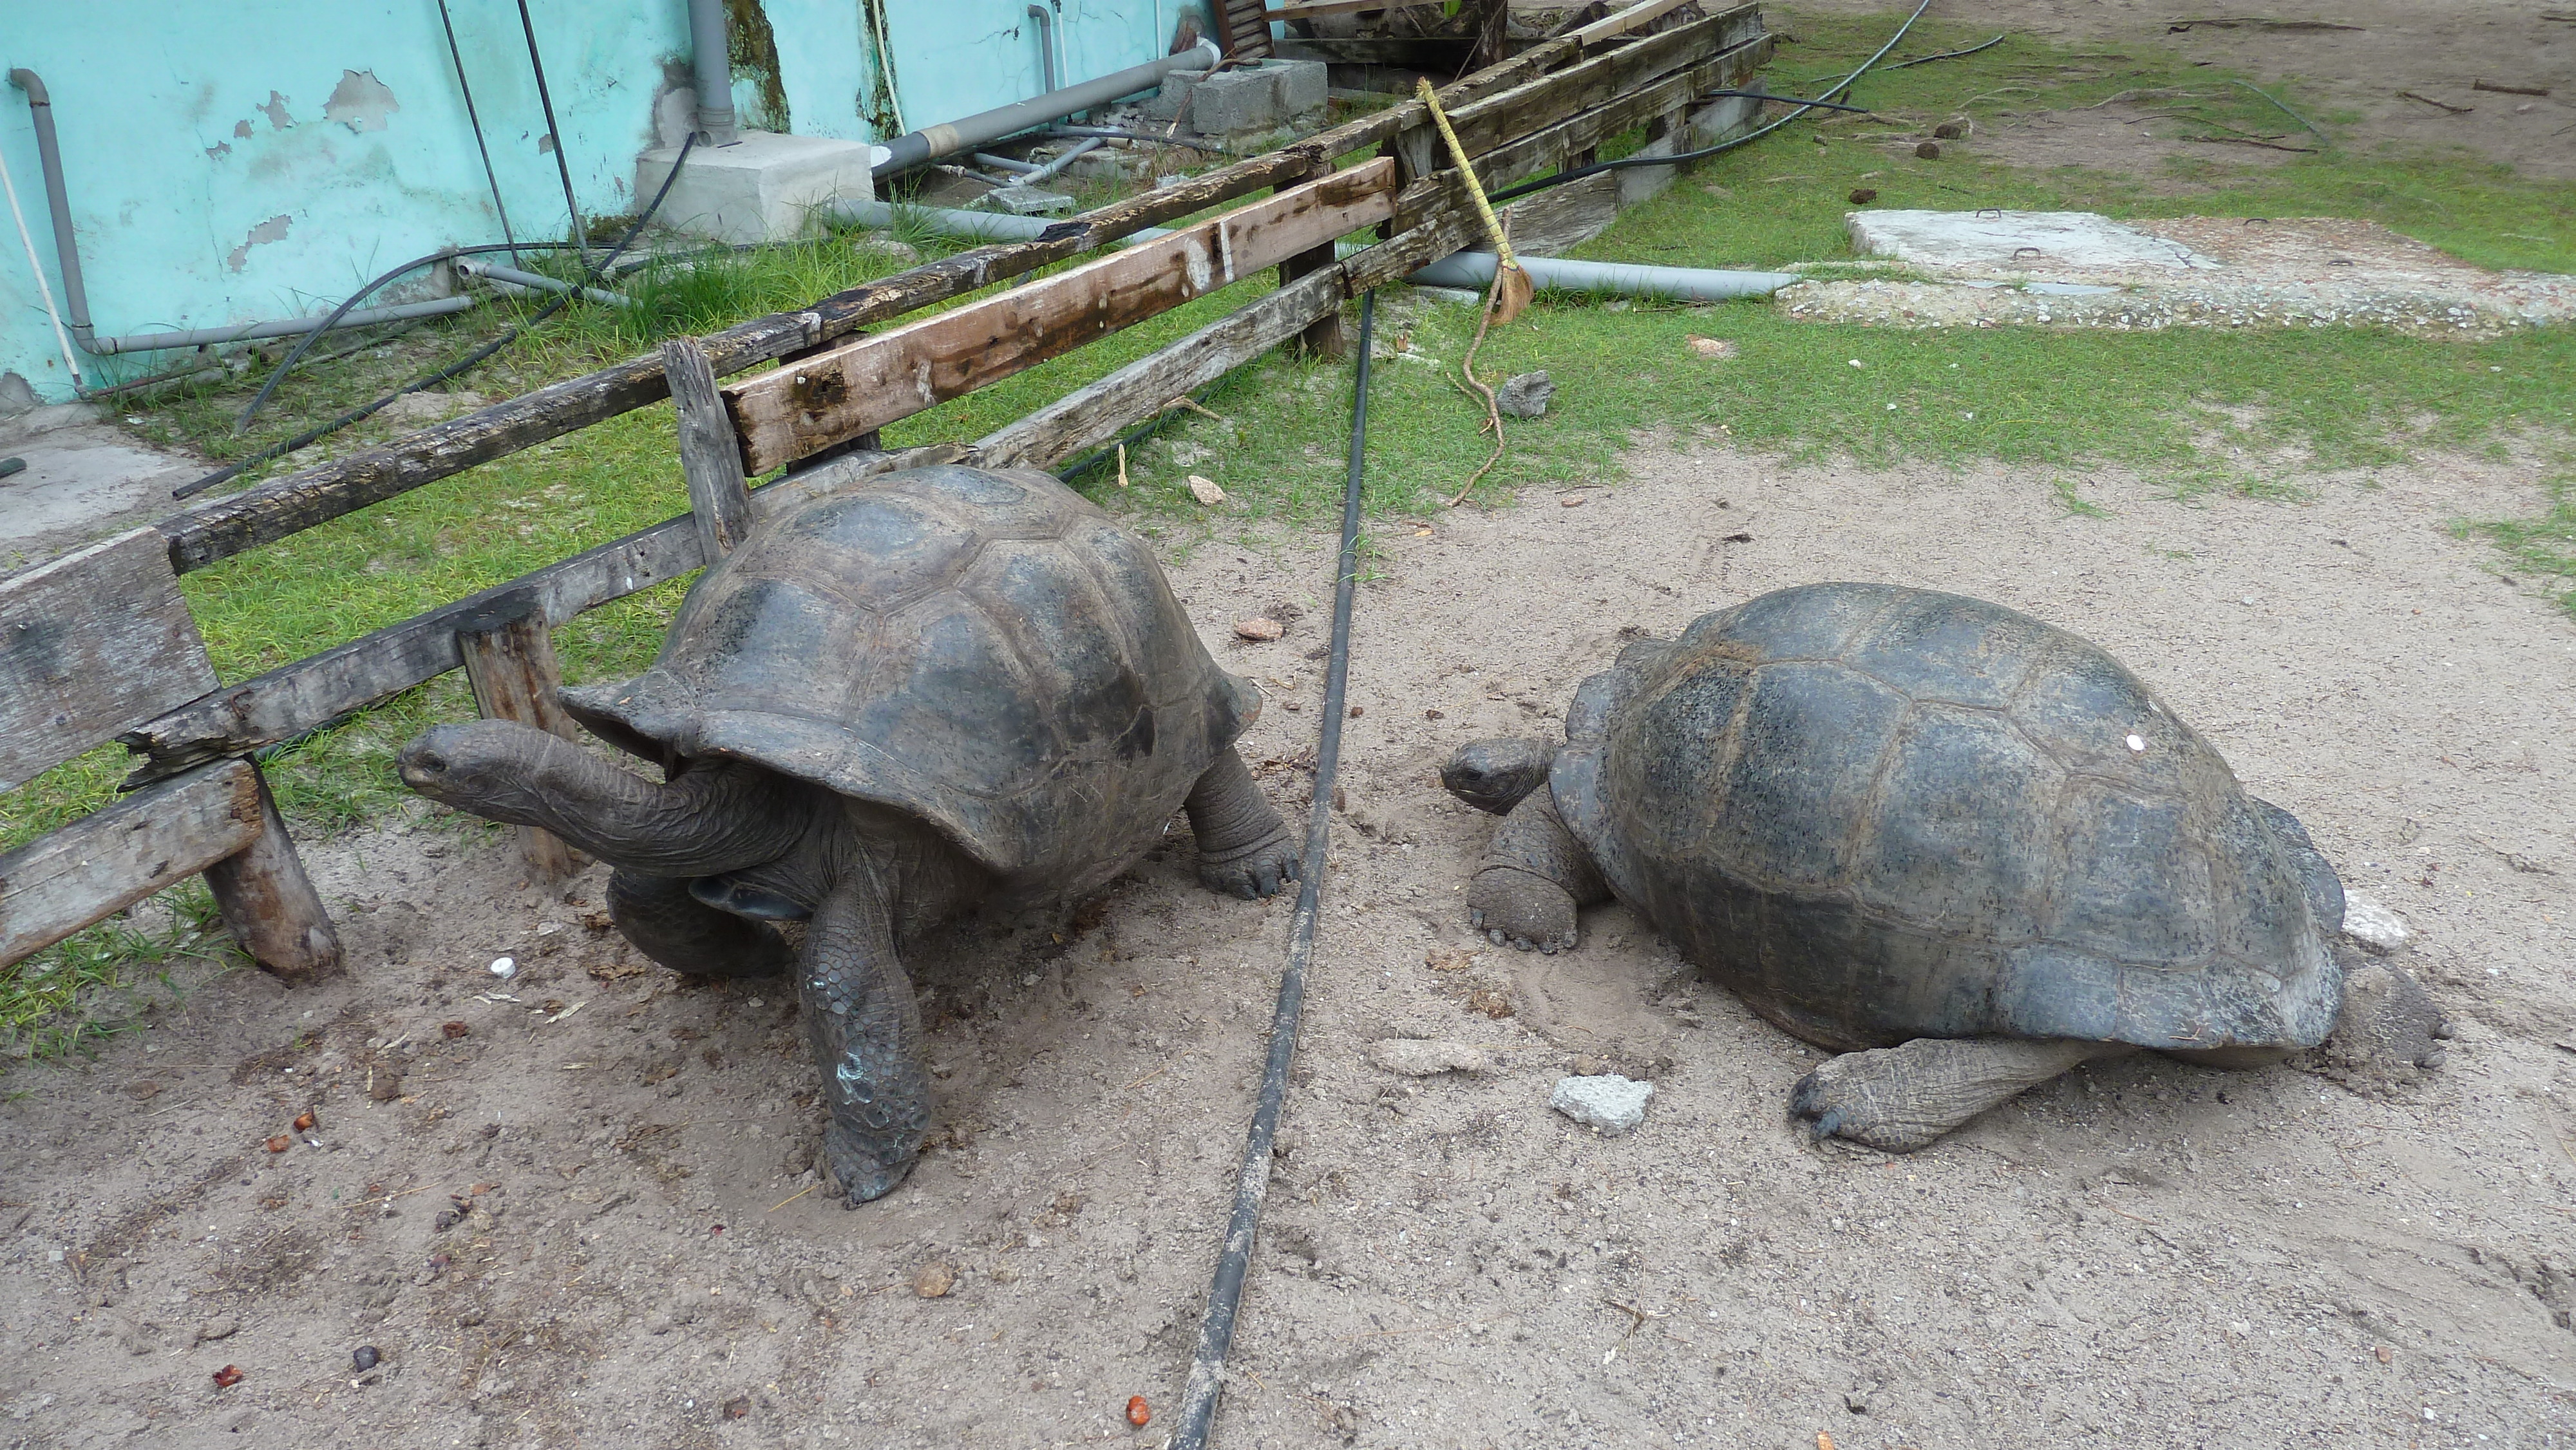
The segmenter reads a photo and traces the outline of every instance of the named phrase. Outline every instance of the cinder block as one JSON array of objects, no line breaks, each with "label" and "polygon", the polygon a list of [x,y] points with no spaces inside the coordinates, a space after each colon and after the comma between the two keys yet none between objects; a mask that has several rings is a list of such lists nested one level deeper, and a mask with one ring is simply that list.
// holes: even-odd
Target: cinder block
[{"label": "cinder block", "polygon": [[[694,147],[656,217],[657,223],[693,235],[732,244],[785,240],[803,233],[818,210],[834,202],[872,200],[871,148],[865,143],[745,131],[734,145]],[[648,150],[637,159],[636,203],[649,203],[678,159],[679,147]]]},{"label": "cinder block", "polygon": [[1181,107],[1194,87],[1208,76],[1209,72],[1201,70],[1177,70],[1165,73],[1156,97],[1144,104],[1148,118],[1169,122],[1180,114]]},{"label": "cinder block", "polygon": [[1304,116],[1325,106],[1329,94],[1328,67],[1324,61],[1299,60],[1265,60],[1260,67],[1276,75],[1279,87],[1279,110],[1283,120]]},{"label": "cinder block", "polygon": [[1188,124],[1199,134],[1219,137],[1270,129],[1281,123],[1278,78],[1259,66],[1212,74],[1192,88]]}]

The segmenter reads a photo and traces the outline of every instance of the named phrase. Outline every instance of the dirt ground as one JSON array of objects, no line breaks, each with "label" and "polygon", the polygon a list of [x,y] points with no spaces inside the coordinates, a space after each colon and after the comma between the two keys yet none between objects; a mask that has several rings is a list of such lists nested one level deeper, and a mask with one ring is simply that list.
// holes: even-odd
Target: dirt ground
[{"label": "dirt ground", "polygon": [[[2576,26],[2574,9],[2522,0],[2319,0],[2257,7],[2195,6],[2168,0],[1981,0],[1980,4],[1935,6],[1940,18],[2035,34],[2055,41],[2150,47],[2247,72],[2263,82],[2292,79],[2347,145],[2456,146],[2535,178],[2576,178]],[[2262,166],[2285,158],[2250,147],[2194,146],[2156,137],[2140,113],[2111,107],[2099,112],[2033,113],[1968,140],[1965,150],[2020,165],[2071,165],[2152,175],[2169,155],[2198,153],[2234,166]],[[1789,10],[1871,14],[1903,9],[1883,0],[1803,0]],[[2481,78],[2491,84],[2551,90],[2546,98],[2476,89]],[[2462,115],[2397,94],[2409,90],[2467,111]]]},{"label": "dirt ground", "polygon": [[[2566,978],[2576,897],[2576,628],[2448,524],[2536,506],[2513,466],[2459,461],[2314,481],[2311,502],[2172,501],[2138,480],[2103,474],[2080,487],[2110,518],[2068,514],[2037,475],[1801,469],[1692,441],[1640,448],[1630,484],[1375,530],[1385,552],[1361,597],[1336,853],[1299,1061],[1216,1443],[1268,1447],[1838,1446],[2569,1446],[2576,1428],[2576,993]],[[1240,1152],[1289,913],[1197,889],[1185,832],[1069,920],[972,924],[916,965],[940,1090],[937,1146],[893,1196],[849,1212],[810,1187],[817,1080],[780,984],[688,986],[597,929],[598,873],[560,902],[519,888],[507,836],[425,819],[312,850],[351,953],[346,980],[290,993],[251,971],[219,977],[93,1063],[20,1069],[0,1110],[0,1445],[1159,1445],[1183,1374]],[[1996,598],[2108,646],[2215,740],[2250,787],[2298,812],[2351,883],[2413,924],[2410,965],[2459,1025],[2448,1066],[2384,1100],[2290,1068],[2234,1075],[2139,1059],[2078,1071],[1910,1158],[1802,1141],[1782,1103],[1813,1056],[1691,973],[1623,907],[1590,913],[1578,951],[1548,959],[1480,945],[1463,923],[1459,892],[1492,824],[1439,792],[1434,764],[1471,735],[1555,730],[1567,695],[1632,625],[1659,632],[1774,586],[1832,577],[1923,584]],[[1219,658],[1275,695],[1245,748],[1283,809],[1307,798],[1332,541],[1296,531],[1197,546],[1172,572]],[[1601,1139],[1546,1107],[1560,1074],[1602,1066],[1652,1078],[1658,1093],[1638,1134]],[[1392,1035],[1490,1046],[1489,1075],[1398,1079],[1362,1055]],[[1287,602],[1304,610],[1279,643],[1238,642],[1231,621]]]}]

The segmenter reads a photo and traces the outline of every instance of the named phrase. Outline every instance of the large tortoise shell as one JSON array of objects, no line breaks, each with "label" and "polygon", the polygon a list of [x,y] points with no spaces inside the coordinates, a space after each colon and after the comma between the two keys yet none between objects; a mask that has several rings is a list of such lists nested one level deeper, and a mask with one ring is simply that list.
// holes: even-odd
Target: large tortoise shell
[{"label": "large tortoise shell", "polygon": [[1551,781],[1556,805],[1622,897],[1641,909],[1690,957],[1792,1032],[1840,1048],[1889,1045],[1918,1036],[2070,1037],[2172,1049],[2316,1044],[2331,1026],[2342,983],[2326,939],[2341,924],[2341,891],[2293,818],[2245,795],[2219,754],[2114,659],[2082,639],[1995,604],[1925,590],[1823,583],[1779,591],[1700,619],[1672,644],[1637,646],[1579,692]]}]

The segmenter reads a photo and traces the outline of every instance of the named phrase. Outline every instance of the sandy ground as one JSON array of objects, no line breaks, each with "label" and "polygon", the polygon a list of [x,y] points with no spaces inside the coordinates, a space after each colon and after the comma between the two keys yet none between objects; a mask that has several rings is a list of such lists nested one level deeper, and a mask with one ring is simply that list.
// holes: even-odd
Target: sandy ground
[{"label": "sandy ground", "polygon": [[[2112,518],[2068,515],[2039,475],[1798,469],[1696,443],[1640,449],[1631,484],[1376,530],[1385,550],[1361,598],[1336,854],[1303,1042],[1217,1443],[1269,1447],[1842,1446],[2570,1446],[2576,1431],[2576,992],[2567,981],[2576,858],[2576,629],[2448,523],[2536,506],[2511,466],[2457,462],[2315,481],[2312,502],[2173,501],[2118,475],[2080,485]],[[810,1191],[816,1077],[778,985],[688,986],[597,929],[598,875],[559,902],[519,888],[507,836],[427,820],[312,849],[351,951],[346,980],[290,993],[249,971],[219,977],[91,1063],[13,1072],[0,1130],[0,1445],[1159,1445],[1183,1373],[1243,1137],[1289,911],[1200,892],[1185,833],[1067,920],[970,924],[917,963],[940,1091],[938,1144],[903,1189],[857,1212]],[[1432,767],[1460,738],[1554,728],[1569,692],[1632,625],[1660,632],[1774,586],[1837,577],[1948,587],[2012,604],[2109,646],[2215,739],[2250,786],[2301,814],[2353,885],[2401,911],[2419,934],[2406,958],[2460,1025],[2448,1068],[2387,1100],[2287,1068],[2237,1075],[2129,1059],[2047,1085],[1911,1158],[1802,1141],[1782,1102],[1813,1056],[1692,975],[1624,908],[1592,912],[1577,952],[1545,959],[1480,945],[1461,921],[1460,889],[1491,825],[1438,792]],[[1173,574],[1220,659],[1275,691],[1246,749],[1283,808],[1307,798],[1331,540],[1290,532],[1195,547]],[[1560,1074],[1606,1065],[1659,1089],[1641,1132],[1603,1140],[1545,1106]],[[1397,1079],[1362,1055],[1390,1035],[1490,1046],[1489,1075]],[[1279,643],[1235,641],[1231,621],[1287,602],[1305,610]],[[504,987],[484,967],[504,951],[525,965]],[[307,1106],[319,1125],[266,1152]]]}]

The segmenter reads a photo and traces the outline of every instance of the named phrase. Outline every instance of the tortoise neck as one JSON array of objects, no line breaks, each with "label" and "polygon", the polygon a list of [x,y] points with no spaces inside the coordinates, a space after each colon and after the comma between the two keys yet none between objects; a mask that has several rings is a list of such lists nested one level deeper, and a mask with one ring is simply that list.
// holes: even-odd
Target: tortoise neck
[{"label": "tortoise neck", "polygon": [[528,795],[536,807],[525,824],[543,826],[579,849],[614,865],[663,877],[699,876],[744,869],[777,859],[806,839],[814,824],[817,789],[745,762],[697,762],[666,784],[656,785],[571,744],[559,741],[541,753]]}]

